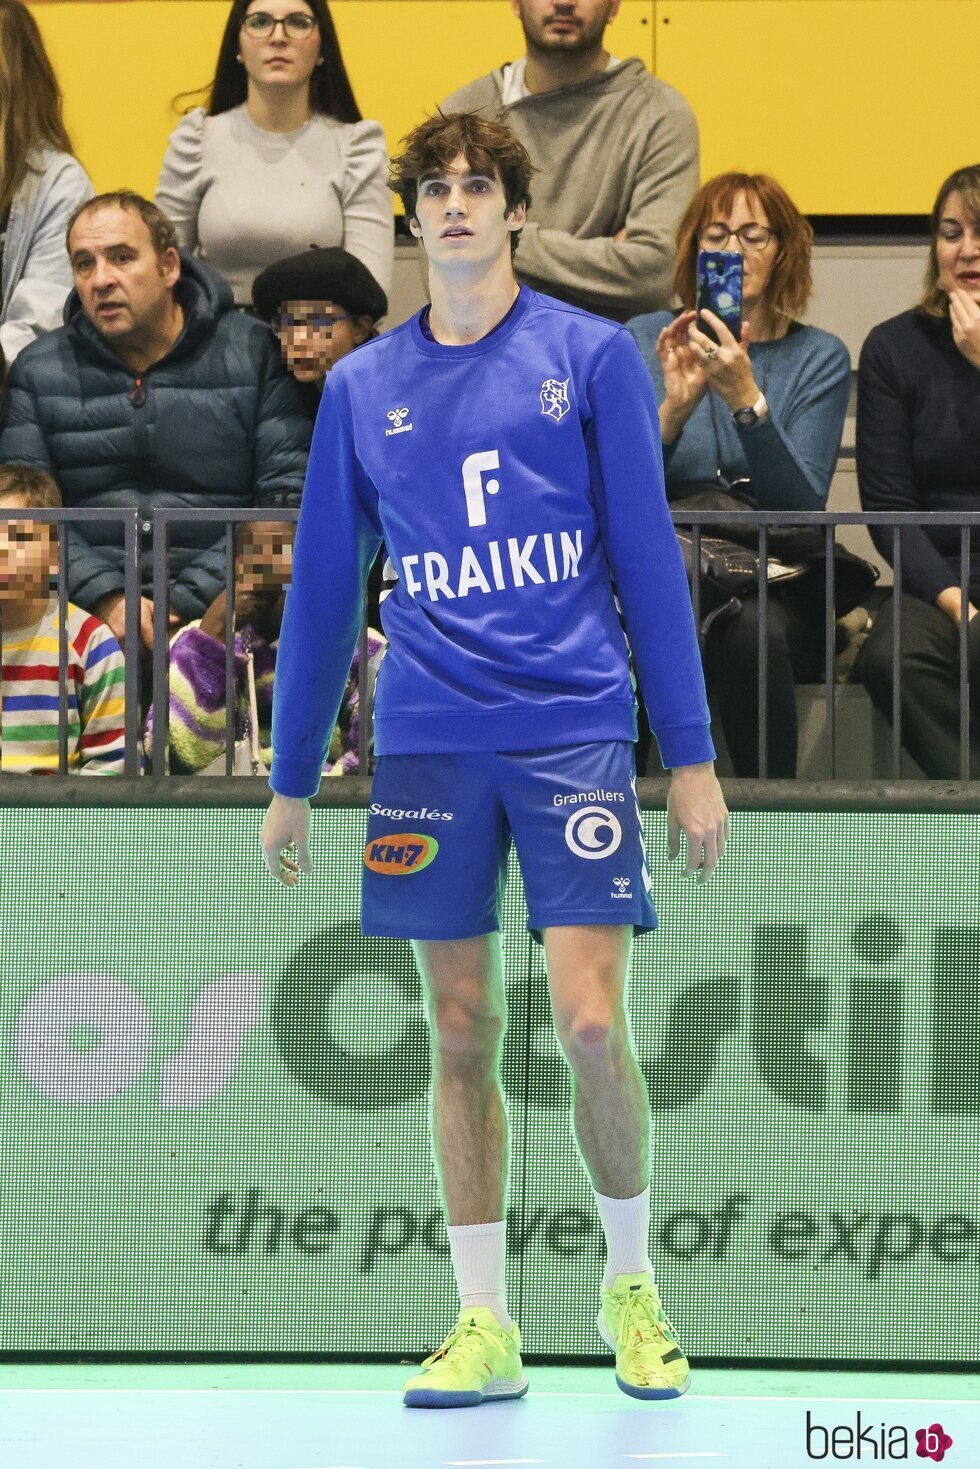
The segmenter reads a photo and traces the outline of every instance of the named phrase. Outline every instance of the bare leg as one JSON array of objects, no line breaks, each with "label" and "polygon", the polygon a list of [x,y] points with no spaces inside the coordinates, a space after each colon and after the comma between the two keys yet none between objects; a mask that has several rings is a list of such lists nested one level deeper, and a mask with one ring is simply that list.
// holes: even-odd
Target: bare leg
[{"label": "bare leg", "polygon": [[571,1070],[575,1134],[595,1191],[611,1198],[630,1199],[642,1193],[648,1185],[650,1112],[647,1088],[634,1053],[624,1002],[632,932],[626,925],[549,927],[543,934],[556,1032]]},{"label": "bare leg", "polygon": [[458,941],[418,941],[412,944],[423,985],[430,1030],[432,1065],[432,1137],[449,1225],[473,1225],[503,1220],[507,1163],[507,1122],[500,1080],[500,1057],[506,1021],[506,1009],[499,934]]}]

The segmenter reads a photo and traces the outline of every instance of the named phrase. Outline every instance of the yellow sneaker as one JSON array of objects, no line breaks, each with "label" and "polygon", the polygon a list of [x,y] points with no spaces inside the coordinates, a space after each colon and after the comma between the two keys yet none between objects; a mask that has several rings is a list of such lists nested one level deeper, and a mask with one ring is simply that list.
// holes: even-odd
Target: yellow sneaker
[{"label": "yellow sneaker", "polygon": [[423,1361],[421,1371],[405,1384],[403,1402],[408,1407],[444,1408],[474,1406],[483,1402],[519,1398],[528,1391],[528,1382],[523,1372],[520,1354],[521,1339],[517,1324],[509,1332],[502,1327],[489,1307],[470,1307],[461,1311],[456,1325],[439,1350]]},{"label": "yellow sneaker", "polygon": [[601,1337],[616,1354],[616,1382],[624,1394],[643,1399],[666,1399],[680,1396],[687,1390],[691,1380],[689,1364],[678,1343],[674,1328],[664,1312],[656,1286],[648,1274],[619,1274],[611,1289],[602,1290],[602,1304],[597,1323]]}]

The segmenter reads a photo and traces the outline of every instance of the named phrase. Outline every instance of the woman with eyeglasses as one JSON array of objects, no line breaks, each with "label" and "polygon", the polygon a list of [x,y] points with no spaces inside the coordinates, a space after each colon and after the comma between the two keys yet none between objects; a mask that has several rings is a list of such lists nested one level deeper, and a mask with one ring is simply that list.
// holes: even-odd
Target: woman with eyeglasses
[{"label": "woman with eyeglasses", "polygon": [[361,120],[325,0],[234,0],[220,47],[208,108],[197,107],[186,115],[171,136],[154,201],[176,224],[181,247],[204,258],[231,283],[237,305],[249,306],[254,278],[272,263],[308,247],[342,247],[362,261],[385,292],[390,289],[394,236],[391,197],[387,189],[387,147],[379,123]]},{"label": "woman with eyeglasses", "polygon": [[65,245],[66,225],[77,207],[95,194],[89,178],[75,157],[63,122],[61,93],[34,15],[21,0],[0,0],[0,354],[9,363],[43,333],[60,326],[65,302],[72,285],[72,272]]},{"label": "woman with eyeglasses", "polygon": [[[668,499],[683,500],[710,486],[731,490],[761,509],[820,510],[825,507],[838,455],[850,387],[850,356],[839,338],[800,321],[812,291],[811,259],[812,229],[779,183],[767,175],[730,172],[705,182],[693,199],[678,228],[674,285],[682,310],[641,315],[628,324],[650,370],[658,399]],[[768,601],[768,686],[767,767],[770,777],[792,777],[796,774],[797,728],[794,682],[821,678],[825,632],[821,577],[812,574],[770,590]],[[747,777],[758,775],[758,598],[746,597],[709,626],[704,647],[705,672],[718,706],[735,774]],[[703,313],[718,342],[699,328],[696,310],[698,252],[740,251],[743,265],[742,329],[738,340],[712,312]]]}]

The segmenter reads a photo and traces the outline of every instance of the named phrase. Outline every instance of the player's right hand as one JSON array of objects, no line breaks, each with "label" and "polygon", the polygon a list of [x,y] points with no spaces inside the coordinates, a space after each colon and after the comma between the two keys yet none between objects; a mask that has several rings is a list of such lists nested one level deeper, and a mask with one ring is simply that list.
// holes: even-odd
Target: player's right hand
[{"label": "player's right hand", "polygon": [[271,875],[287,886],[297,885],[301,873],[309,874],[312,870],[309,848],[310,809],[307,798],[291,798],[275,793],[269,807],[262,826],[261,838],[266,864]]}]

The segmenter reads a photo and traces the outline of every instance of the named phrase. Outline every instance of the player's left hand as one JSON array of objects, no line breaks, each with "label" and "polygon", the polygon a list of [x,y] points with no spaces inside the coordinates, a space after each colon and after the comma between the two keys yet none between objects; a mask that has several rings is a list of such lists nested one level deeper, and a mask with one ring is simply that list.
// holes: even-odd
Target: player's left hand
[{"label": "player's left hand", "polygon": [[747,321],[743,321],[740,339],[736,339],[719,316],[705,308],[700,314],[712,328],[718,338],[717,344],[698,328],[696,314],[688,328],[688,337],[709,387],[720,395],[732,413],[743,407],[750,407],[757,401],[760,391],[755,381],[749,352],[750,328]]},{"label": "player's left hand", "polygon": [[980,307],[970,294],[959,286],[949,291],[950,319],[954,341],[959,350],[974,367],[980,368]]},{"label": "player's left hand", "polygon": [[676,767],[673,771],[667,806],[669,858],[674,861],[680,854],[680,832],[685,833],[687,854],[683,876],[697,876],[702,884],[708,880],[724,851],[729,832],[729,815],[720,785],[715,774],[713,761],[699,764]]}]

